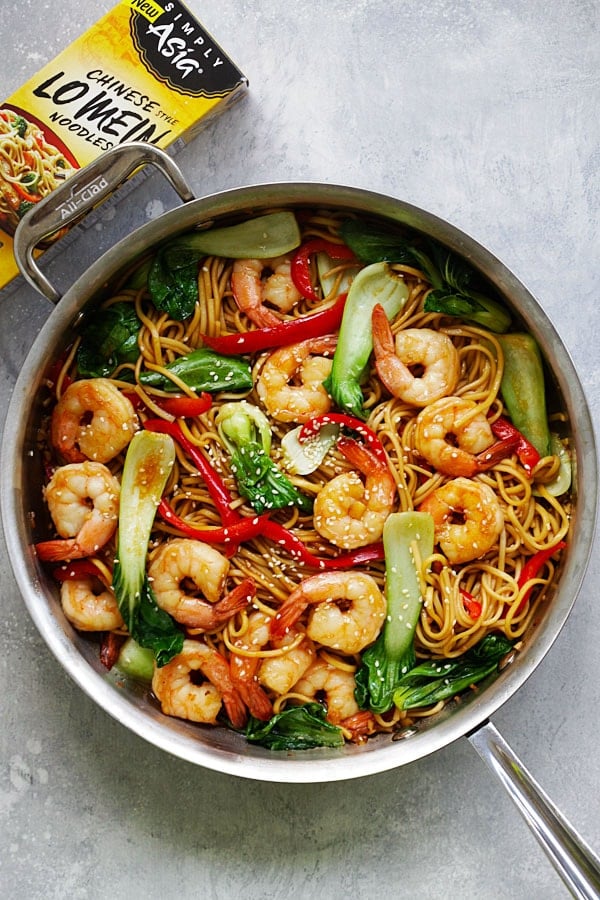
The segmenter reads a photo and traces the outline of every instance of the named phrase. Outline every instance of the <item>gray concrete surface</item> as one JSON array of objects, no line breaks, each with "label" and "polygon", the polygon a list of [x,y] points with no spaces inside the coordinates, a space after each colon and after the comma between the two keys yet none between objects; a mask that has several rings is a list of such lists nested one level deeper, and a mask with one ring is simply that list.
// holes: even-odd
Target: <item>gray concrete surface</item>
[{"label": "gray concrete surface", "polygon": [[[430,0],[368,0],[290,3],[279,0],[187,0],[190,7],[250,78],[251,95],[179,153],[178,160],[198,194],[258,181],[309,180],[355,184],[405,199],[452,221],[489,247],[536,294],[573,356],[595,417],[600,414],[599,296],[600,134],[600,4],[594,0]],[[317,786],[262,784],[213,773],[168,756],[125,730],[94,705],[65,675],[28,618],[2,544],[0,551],[1,604],[0,653],[0,896],[19,900],[143,898],[284,898],[288,900],[389,897],[470,900],[557,900],[568,895],[509,800],[464,740],[405,768],[356,781]],[[495,717],[496,724],[561,809],[595,848],[600,848],[599,552],[595,552],[574,611],[553,649],[526,684]],[[111,1],[27,0],[15,4],[2,0],[1,92],[6,96],[108,8]],[[53,277],[64,286],[114,240],[173,202],[171,193],[152,176],[125,202],[83,233],[49,266]],[[0,403],[2,419],[19,366],[49,309],[22,281],[0,304]]]}]

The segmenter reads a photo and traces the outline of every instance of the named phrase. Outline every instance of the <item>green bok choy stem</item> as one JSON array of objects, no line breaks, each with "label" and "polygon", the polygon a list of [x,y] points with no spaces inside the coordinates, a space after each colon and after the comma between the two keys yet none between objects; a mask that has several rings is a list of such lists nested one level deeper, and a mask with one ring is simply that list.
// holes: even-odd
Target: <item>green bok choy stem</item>
[{"label": "green bok choy stem", "polygon": [[164,665],[182,649],[183,635],[171,617],[158,607],[146,571],[146,562],[148,545],[157,507],[175,460],[175,446],[171,436],[143,430],[135,434],[127,450],[121,484],[117,554],[114,565],[113,586],[121,614],[132,638],[141,646],[153,650],[158,665]]},{"label": "green bok choy stem", "polygon": [[545,385],[541,354],[535,339],[527,333],[512,333],[497,336],[504,355],[504,368],[501,383],[501,391],[504,402],[512,423],[527,439],[543,457],[550,453],[550,434],[547,415]]},{"label": "green bok choy stem", "polygon": [[389,321],[393,320],[407,301],[409,293],[406,283],[386,263],[382,262],[367,266],[358,273],[351,285],[348,293],[331,371],[324,384],[337,406],[361,419],[365,419],[361,382],[366,371],[373,347],[371,317],[373,307],[377,304],[382,304]]},{"label": "green bok choy stem", "polygon": [[392,513],[385,522],[383,535],[386,569],[386,584],[387,618],[382,632],[375,643],[363,653],[362,664],[356,676],[356,695],[359,705],[381,714],[392,707],[394,692],[402,676],[415,665],[414,636],[422,605],[422,578],[420,570],[422,562],[433,553],[434,541],[434,520],[428,513],[413,511]]}]

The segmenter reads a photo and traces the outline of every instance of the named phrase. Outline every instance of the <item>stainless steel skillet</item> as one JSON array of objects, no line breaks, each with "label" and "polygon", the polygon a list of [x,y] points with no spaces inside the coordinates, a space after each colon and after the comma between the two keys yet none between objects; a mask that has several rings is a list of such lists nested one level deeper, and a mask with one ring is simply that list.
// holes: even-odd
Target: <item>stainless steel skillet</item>
[{"label": "stainless steel skillet", "polygon": [[[221,772],[267,781],[306,783],[351,779],[384,771],[418,760],[464,735],[502,781],[574,896],[587,898],[600,897],[600,862],[554,807],[490,722],[489,717],[518,690],[549,650],[568,618],[581,583],[593,543],[598,487],[597,461],[591,420],[585,396],[571,360],[551,322],[528,291],[497,258],[463,232],[427,212],[393,198],[353,188],[321,184],[267,184],[243,187],[196,200],[169,156],[147,145],[128,145],[109,152],[68,181],[26,216],[15,235],[15,252],[26,280],[56,305],[27,356],[11,397],[2,448],[2,513],[8,549],[17,581],[33,620],[59,662],[96,703],[138,735],[176,756]],[[48,367],[71,341],[87,311],[106,294],[109,284],[148,249],[186,230],[279,206],[301,208],[318,206],[356,211],[426,233],[466,258],[506,301],[542,347],[558,405],[566,412],[575,459],[575,496],[572,533],[556,582],[549,593],[546,612],[510,665],[480,690],[450,705],[414,732],[397,740],[381,735],[364,746],[281,755],[245,743],[238,735],[223,729],[205,729],[161,715],[139,686],[128,684],[101,669],[94,646],[73,631],[60,610],[56,588],[31,551],[36,521],[41,515],[42,474],[36,448],[41,411],[39,401]],[[55,231],[84,215],[134,171],[147,163],[161,168],[185,203],[125,237],[90,267],[61,298],[38,267],[33,249]]]}]

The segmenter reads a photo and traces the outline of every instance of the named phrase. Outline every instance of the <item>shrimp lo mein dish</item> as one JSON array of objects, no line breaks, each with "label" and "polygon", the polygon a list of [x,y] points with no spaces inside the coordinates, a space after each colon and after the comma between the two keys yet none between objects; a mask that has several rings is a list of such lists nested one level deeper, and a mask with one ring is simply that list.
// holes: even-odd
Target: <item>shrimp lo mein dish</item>
[{"label": "shrimp lo mein dish", "polygon": [[11,109],[3,108],[0,112],[0,227],[12,235],[24,214],[59,185],[75,171],[72,164],[58,148],[48,141],[40,128],[23,116]]},{"label": "shrimp lo mein dish", "polygon": [[562,413],[547,402],[544,366],[537,344],[471,267],[441,244],[405,229],[341,211],[278,209],[221,226],[181,234],[139,261],[83,323],[77,337],[49,373],[43,447],[48,521],[34,548],[59,585],[62,610],[73,627],[97,642],[102,665],[147,684],[148,695],[164,714],[209,726],[220,724],[274,750],[332,747],[402,730],[463,697],[499,670],[542,611],[569,537],[571,459]]}]

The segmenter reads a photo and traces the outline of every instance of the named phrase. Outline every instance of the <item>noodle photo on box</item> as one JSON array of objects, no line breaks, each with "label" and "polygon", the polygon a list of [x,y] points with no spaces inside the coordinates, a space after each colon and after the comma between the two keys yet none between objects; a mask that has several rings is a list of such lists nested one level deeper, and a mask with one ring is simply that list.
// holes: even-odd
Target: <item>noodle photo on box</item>
[{"label": "noodle photo on box", "polygon": [[73,627],[97,643],[102,665],[140,683],[163,714],[208,726],[225,725],[270,750],[300,750],[368,741],[371,735],[401,733],[499,671],[544,610],[545,596],[569,539],[571,464],[565,412],[547,399],[545,370],[537,343],[468,264],[441,244],[412,230],[333,209],[277,209],[170,239],[133,265],[93,312],[49,374],[42,439],[47,519],[36,528],[36,553],[60,586],[61,609]]},{"label": "noodle photo on box", "polygon": [[0,110],[0,228],[12,235],[25,213],[67,179],[78,167],[75,159],[66,148],[62,148],[56,135],[48,136],[42,127],[29,116],[17,108],[5,107]]}]

